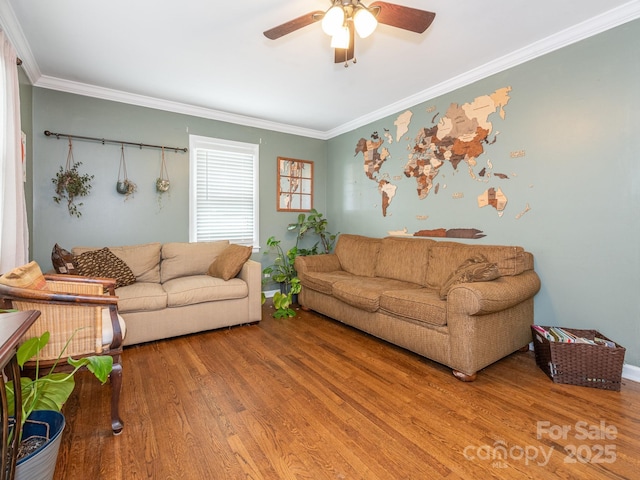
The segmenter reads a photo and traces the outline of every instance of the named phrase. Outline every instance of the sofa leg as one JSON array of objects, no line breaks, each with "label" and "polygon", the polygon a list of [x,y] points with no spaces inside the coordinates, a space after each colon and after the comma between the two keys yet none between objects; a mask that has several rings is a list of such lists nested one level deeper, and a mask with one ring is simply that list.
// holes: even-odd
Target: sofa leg
[{"label": "sofa leg", "polygon": [[471,382],[475,381],[477,377],[477,373],[470,374],[470,375],[456,370],[452,370],[453,375],[460,380],[464,382]]},{"label": "sofa leg", "polygon": [[300,307],[302,310],[306,312],[311,311],[311,309],[310,308],[303,305],[300,305]]}]

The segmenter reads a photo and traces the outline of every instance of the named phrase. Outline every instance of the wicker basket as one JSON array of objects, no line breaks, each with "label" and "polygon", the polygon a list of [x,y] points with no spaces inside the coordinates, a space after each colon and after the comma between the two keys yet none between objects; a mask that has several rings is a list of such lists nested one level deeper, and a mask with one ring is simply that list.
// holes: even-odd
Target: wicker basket
[{"label": "wicker basket", "polygon": [[[599,345],[572,343],[551,342],[542,336],[532,327],[533,338],[535,350],[536,364],[556,383],[567,384],[619,391],[621,386],[621,378],[625,352],[625,348],[615,343],[615,347],[609,347],[605,345]],[[562,329],[578,337],[582,337],[592,340],[596,337],[612,341],[595,330],[584,330],[564,328]],[[547,330],[551,327],[541,327]]]}]

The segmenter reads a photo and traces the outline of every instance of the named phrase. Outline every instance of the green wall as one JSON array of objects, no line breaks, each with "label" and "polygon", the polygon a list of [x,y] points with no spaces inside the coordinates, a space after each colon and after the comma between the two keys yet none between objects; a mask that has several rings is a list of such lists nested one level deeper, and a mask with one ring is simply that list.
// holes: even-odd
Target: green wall
[{"label": "green wall", "polygon": [[[380,171],[399,186],[385,218],[381,213],[381,199],[375,183],[364,176],[362,153],[355,154],[357,140],[388,129],[395,135],[396,114],[327,141],[280,133],[37,88],[32,91],[33,200],[32,257],[49,269],[52,244],[96,246],[188,240],[188,155],[167,153],[172,196],[159,211],[153,184],[160,168],[160,153],[155,150],[126,149],[129,177],[138,184],[139,191],[127,203],[115,191],[120,153],[118,146],[75,141],[75,160],[83,162],[83,170],[96,176],[93,193],[85,199],[82,219],[71,218],[63,207],[53,203],[51,178],[66,159],[68,142],[44,137],[43,130],[176,146],[188,146],[188,133],[260,143],[260,226],[261,246],[271,234],[283,239],[286,247],[295,240],[285,228],[297,215],[275,212],[276,156],[284,156],[315,161],[315,206],[330,220],[329,230],[380,236],[399,229],[479,228],[487,237],[466,241],[485,244],[520,244],[533,253],[543,287],[535,302],[535,323],[596,329],[628,348],[625,363],[640,366],[640,305],[637,298],[640,287],[640,174],[636,152],[640,150],[637,118],[640,107],[640,63],[637,58],[640,35],[640,20],[624,25],[411,108],[414,114],[408,132],[401,141],[386,145],[391,155]],[[471,180],[463,164],[455,171],[443,165],[439,180],[448,186],[420,201],[415,194],[415,182],[402,174],[412,140],[420,127],[429,127],[435,113],[443,115],[450,103],[464,103],[508,85],[512,88],[504,120],[492,115],[494,133],[500,131],[496,143],[487,145],[478,162],[492,161],[495,172],[504,172],[511,178],[490,184]],[[477,208],[476,197],[489,186],[500,186],[509,199],[501,218],[491,207]],[[515,217],[528,204],[532,209],[520,218]],[[524,149],[525,156],[512,158],[510,154]],[[453,199],[453,193],[464,193],[463,198]],[[266,262],[259,253],[253,258]]]},{"label": "green wall", "polygon": [[[596,329],[627,348],[625,363],[640,366],[640,273],[640,170],[637,153],[640,149],[638,113],[640,109],[640,65],[638,54],[640,43],[640,21],[634,21],[411,108],[413,115],[408,134],[399,142],[383,144],[391,154],[380,171],[399,188],[384,218],[381,212],[381,198],[375,183],[363,174],[363,155],[354,151],[359,138],[369,139],[374,130],[382,135],[385,128],[395,134],[396,114],[330,140],[328,154],[328,217],[332,219],[336,230],[384,237],[388,231],[445,228],[480,228],[487,237],[468,241],[483,244],[520,244],[533,253],[542,288],[535,301],[535,320],[537,324]],[[485,151],[478,159],[479,165],[491,160],[494,172],[508,173],[508,181],[493,177],[488,183],[471,179],[463,163],[455,170],[448,165],[441,167],[437,181],[448,187],[419,200],[414,179],[403,176],[403,169],[419,127],[431,127],[434,114],[444,115],[450,103],[462,104],[506,86],[512,87],[504,121],[496,114],[492,115],[494,133],[499,130],[496,143],[484,146]],[[489,186],[502,188],[509,200],[501,218],[492,207],[478,208],[477,197]],[[525,156],[512,158],[511,153],[524,150]],[[532,208],[519,219],[515,218],[528,205]],[[452,194],[462,192],[463,198],[454,199]]]},{"label": "green wall", "polygon": [[[74,246],[110,246],[152,242],[188,241],[188,185],[189,161],[187,153],[165,152],[171,186],[170,196],[163,199],[161,209],[155,190],[155,181],[160,172],[161,153],[160,149],[143,149],[125,146],[125,157],[129,179],[137,184],[139,190],[127,200],[115,191],[121,153],[120,146],[77,140],[73,142],[74,161],[83,163],[79,171],[95,175],[91,194],[83,199],[82,218],[69,216],[66,206],[53,203],[54,188],[51,179],[66,161],[68,149],[68,139],[44,136],[44,131],[176,147],[189,147],[189,134],[260,144],[260,244],[263,248],[269,236],[276,235],[288,242],[294,239],[285,236],[286,226],[297,218],[297,214],[276,212],[276,158],[282,156],[314,161],[315,179],[315,207],[322,212],[326,206],[326,141],[238,125],[39,88],[33,88],[33,133],[28,140],[33,146],[33,226],[31,233],[33,244],[31,255],[45,270],[51,268],[50,255],[55,242],[68,249]],[[268,260],[259,252],[252,257],[264,263]]]}]

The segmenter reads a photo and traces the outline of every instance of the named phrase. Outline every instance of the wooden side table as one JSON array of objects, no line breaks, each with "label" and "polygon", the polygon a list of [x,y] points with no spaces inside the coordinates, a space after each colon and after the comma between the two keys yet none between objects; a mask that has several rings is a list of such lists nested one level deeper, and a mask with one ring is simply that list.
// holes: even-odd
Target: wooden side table
[{"label": "wooden side table", "polygon": [[[0,372],[4,371],[8,380],[12,380],[16,386],[20,384],[20,370],[15,356],[18,344],[20,340],[35,321],[40,316],[40,312],[36,310],[29,310],[20,312],[0,313]],[[15,475],[17,450],[20,435],[21,413],[21,392],[20,388],[15,388],[14,403],[14,430],[10,445],[9,438],[10,423],[8,413],[8,404],[6,392],[4,375],[0,375],[0,416],[2,431],[2,439],[0,479],[13,479]]]}]

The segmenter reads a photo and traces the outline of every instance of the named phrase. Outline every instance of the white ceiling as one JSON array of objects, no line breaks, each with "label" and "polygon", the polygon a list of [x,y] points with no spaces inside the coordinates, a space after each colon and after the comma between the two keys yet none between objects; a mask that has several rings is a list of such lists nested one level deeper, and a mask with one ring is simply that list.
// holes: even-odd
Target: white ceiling
[{"label": "white ceiling", "polygon": [[382,25],[368,39],[356,39],[356,65],[334,64],[328,38],[317,22],[275,41],[266,39],[261,32],[313,10],[327,10],[330,0],[177,1],[157,0],[113,0],[106,2],[82,0],[0,0],[0,23],[23,60],[23,68],[33,85],[125,102],[320,138],[329,138],[514,65],[639,17],[640,0],[457,0],[391,0],[395,3],[437,13],[431,28],[421,35]]}]

